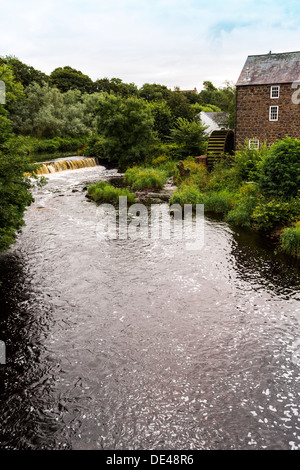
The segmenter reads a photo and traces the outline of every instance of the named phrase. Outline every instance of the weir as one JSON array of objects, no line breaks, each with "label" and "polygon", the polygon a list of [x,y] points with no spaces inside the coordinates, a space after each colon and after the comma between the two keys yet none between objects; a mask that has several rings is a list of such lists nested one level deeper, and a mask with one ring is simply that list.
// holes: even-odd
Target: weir
[{"label": "weir", "polygon": [[98,165],[98,159],[93,157],[89,158],[74,159],[62,160],[57,160],[48,162],[44,162],[42,166],[38,170],[37,174],[41,175],[44,174],[48,174],[67,170],[71,170],[89,167],[93,167]]}]

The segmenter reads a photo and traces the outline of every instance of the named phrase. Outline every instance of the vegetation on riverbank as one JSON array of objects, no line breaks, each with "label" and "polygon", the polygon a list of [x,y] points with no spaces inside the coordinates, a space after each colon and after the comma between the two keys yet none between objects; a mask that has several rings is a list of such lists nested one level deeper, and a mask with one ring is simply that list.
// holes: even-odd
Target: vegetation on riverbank
[{"label": "vegetation on riverbank", "polygon": [[167,181],[168,177],[167,173],[161,169],[142,167],[132,167],[125,172],[124,179],[125,183],[129,184],[133,190],[152,189],[162,189],[164,185]]},{"label": "vegetation on riverbank", "polygon": [[286,137],[272,145],[269,149],[265,146],[258,150],[246,148],[237,151],[233,159],[225,156],[220,162],[216,163],[214,169],[210,172],[202,165],[195,164],[188,160],[184,160],[185,167],[190,169],[190,173],[186,177],[178,179],[178,186],[171,199],[170,203],[189,204],[204,204],[206,212],[222,213],[226,221],[235,226],[253,229],[278,240],[279,246],[282,251],[295,256],[299,256],[300,236],[299,224],[300,214],[300,141]]},{"label": "vegetation on riverbank", "polygon": [[119,197],[127,197],[127,202],[131,204],[135,202],[136,198],[135,194],[130,192],[127,188],[117,188],[110,184],[104,181],[100,181],[97,183],[89,186],[87,192],[87,197],[89,197],[93,200],[98,203],[107,203],[116,205],[119,204]]}]

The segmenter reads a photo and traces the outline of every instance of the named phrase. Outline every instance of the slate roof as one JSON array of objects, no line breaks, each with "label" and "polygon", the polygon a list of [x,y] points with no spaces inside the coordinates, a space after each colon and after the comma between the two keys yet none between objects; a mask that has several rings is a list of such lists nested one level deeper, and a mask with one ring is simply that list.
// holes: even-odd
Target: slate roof
[{"label": "slate roof", "polygon": [[247,59],[235,86],[253,85],[270,84],[291,83],[295,81],[300,81],[300,52],[275,53],[271,53],[263,55],[250,55]]}]

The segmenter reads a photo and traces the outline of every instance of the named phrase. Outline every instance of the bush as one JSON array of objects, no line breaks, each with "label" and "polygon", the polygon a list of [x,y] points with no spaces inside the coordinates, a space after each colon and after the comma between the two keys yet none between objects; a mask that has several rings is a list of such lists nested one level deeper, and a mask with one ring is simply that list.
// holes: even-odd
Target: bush
[{"label": "bush", "polygon": [[235,152],[235,155],[233,161],[233,167],[235,171],[235,176],[240,182],[245,181],[258,181],[259,177],[259,169],[262,162],[266,156],[268,154],[269,150],[265,142],[260,149],[253,149],[249,148],[249,144],[245,144],[244,148],[241,149]]},{"label": "bush", "polygon": [[183,184],[177,188],[174,192],[171,198],[170,203],[171,204],[178,204],[182,206],[186,204],[192,204],[195,209],[196,204],[203,204],[203,195],[199,190],[198,186],[196,185],[187,185]]},{"label": "bush", "polygon": [[282,251],[290,255],[300,258],[300,222],[297,222],[295,226],[293,227],[288,227],[284,229],[280,236],[280,247]]},{"label": "bush", "polygon": [[168,176],[165,171],[152,168],[134,167],[129,169],[125,172],[124,179],[125,183],[129,184],[132,188],[136,190],[147,189],[162,189],[168,178]]},{"label": "bush", "polygon": [[205,211],[209,212],[220,213],[226,213],[233,207],[235,195],[226,189],[218,192],[212,192],[204,195],[203,201],[204,205]]},{"label": "bush", "polygon": [[256,207],[257,201],[258,187],[254,184],[247,184],[247,183],[240,187],[239,192],[237,193],[235,202],[233,207],[228,213],[226,217],[226,221],[235,225],[243,227],[251,227],[252,221],[251,217],[255,207]]},{"label": "bush", "polygon": [[194,157],[190,157],[182,161],[185,168],[190,170],[189,175],[181,177],[178,170],[174,182],[177,184],[184,182],[184,184],[188,184],[197,185],[200,189],[204,189],[207,184],[208,180],[208,173],[206,167],[200,163],[196,163]]},{"label": "bush", "polygon": [[267,199],[263,196],[260,196],[252,215],[252,219],[254,227],[262,231],[269,231],[282,226],[282,225],[289,224],[296,221],[300,215],[300,199],[298,198],[288,201],[277,199]]},{"label": "bush", "polygon": [[239,182],[236,177],[236,171],[232,164],[230,159],[225,157],[216,162],[212,171],[209,175],[208,181],[206,187],[206,191],[219,191],[223,190],[227,188],[231,189],[239,187]]},{"label": "bush", "polygon": [[179,117],[176,122],[175,127],[171,129],[169,139],[178,145],[182,146],[182,155],[186,156],[191,155],[196,156],[205,154],[206,150],[207,136],[206,132],[207,126],[204,125],[200,120],[196,121],[190,121],[187,119]]},{"label": "bush", "polygon": [[197,204],[204,204],[204,209],[208,212],[221,213],[225,213],[229,211],[232,207],[234,203],[234,195],[227,190],[225,190],[218,192],[204,193],[200,191],[197,185],[193,184],[183,184],[178,187],[172,195],[170,203],[173,204],[179,204],[182,206],[185,204],[192,204],[194,209]]},{"label": "bush", "polygon": [[127,203],[134,203],[136,199],[135,194],[131,193],[128,189],[124,189],[116,188],[109,183],[101,181],[88,187],[87,196],[92,198],[95,202],[104,203],[119,204],[119,197],[127,197]]},{"label": "bush", "polygon": [[262,191],[267,196],[288,199],[296,197],[300,188],[300,140],[287,137],[272,145],[269,153],[264,159],[261,165],[259,173],[259,180]]}]

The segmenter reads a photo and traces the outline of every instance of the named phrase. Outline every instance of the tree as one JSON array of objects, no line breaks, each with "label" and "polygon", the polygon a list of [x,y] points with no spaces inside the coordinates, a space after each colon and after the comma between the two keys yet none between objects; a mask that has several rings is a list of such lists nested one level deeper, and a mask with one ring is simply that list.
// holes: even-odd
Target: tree
[{"label": "tree", "polygon": [[102,92],[113,93],[118,94],[124,97],[137,96],[138,90],[134,83],[127,84],[122,82],[122,80],[117,78],[107,79],[109,78],[102,78],[104,79],[99,79],[94,82],[94,92]]},{"label": "tree", "polygon": [[151,101],[149,104],[152,114],[154,118],[154,130],[156,131],[158,136],[161,141],[167,141],[170,134],[170,131],[174,124],[174,119],[171,110],[167,104],[163,99],[162,101]]},{"label": "tree", "polygon": [[44,73],[38,70],[31,66],[26,65],[17,58],[13,56],[7,56],[0,59],[0,63],[9,65],[9,66],[13,72],[16,81],[21,83],[25,88],[30,84],[34,82],[41,84],[48,81],[49,77]]},{"label": "tree", "polygon": [[120,167],[125,167],[130,164],[138,162],[144,159],[150,144],[154,142],[155,138],[154,129],[154,119],[149,106],[144,100],[135,97],[123,98],[121,96],[105,94],[99,102],[97,125],[98,132],[103,138],[102,150],[104,159],[111,163],[118,163]]},{"label": "tree", "polygon": [[164,85],[154,84],[145,83],[140,89],[139,92],[139,97],[144,99],[148,101],[159,101],[163,100],[167,101],[170,97],[172,93],[172,91],[165,86]]},{"label": "tree", "polygon": [[[28,177],[24,176],[27,172],[34,172],[36,165],[30,164],[21,148],[17,145],[11,130],[11,121],[7,118],[8,113],[5,107],[6,105],[0,104],[0,198],[1,202],[0,209],[0,251],[7,250],[15,240],[16,235],[24,224],[24,213],[26,208],[33,200],[32,195],[30,191],[31,183]],[[0,80],[4,79],[7,86],[7,106],[16,101],[18,96],[21,96],[23,87],[14,78],[12,71],[6,64],[0,67]]]},{"label": "tree", "polygon": [[185,95],[177,91],[173,91],[170,95],[166,101],[168,105],[171,110],[174,120],[181,118],[189,120],[189,121],[193,120],[195,116],[193,107],[190,105],[189,101]]},{"label": "tree", "polygon": [[6,107],[6,111],[10,111],[14,103],[21,99],[25,97],[24,88],[20,82],[16,81],[12,68],[8,65],[3,63],[2,66],[0,63],[0,80],[4,82],[5,86],[5,97]]},{"label": "tree", "polygon": [[78,90],[70,90],[65,93],[61,93],[57,88],[51,87],[47,84],[41,86],[34,82],[26,88],[26,98],[17,102],[12,109],[11,118],[13,122],[13,129],[16,133],[41,138],[52,138],[58,136],[71,136],[73,137],[91,133],[95,130],[96,107],[99,99],[99,94],[83,94]]},{"label": "tree", "polygon": [[50,84],[55,87],[59,89],[61,92],[65,92],[76,89],[81,91],[83,93],[92,93],[94,90],[94,84],[91,78],[79,71],[68,66],[56,68],[50,75]]},{"label": "tree", "polygon": [[191,122],[186,119],[180,117],[177,120],[175,127],[171,129],[170,140],[178,145],[182,148],[182,157],[191,156],[196,156],[201,155],[205,153],[207,136],[205,132],[207,128],[200,120]]}]

